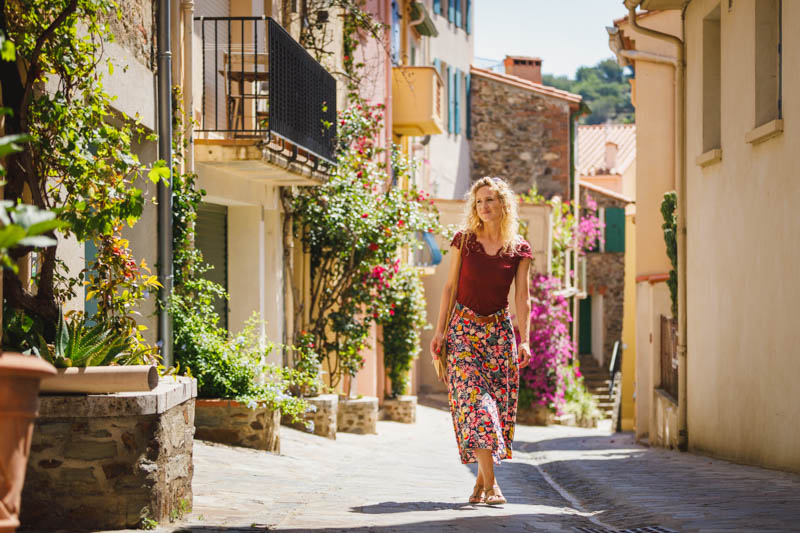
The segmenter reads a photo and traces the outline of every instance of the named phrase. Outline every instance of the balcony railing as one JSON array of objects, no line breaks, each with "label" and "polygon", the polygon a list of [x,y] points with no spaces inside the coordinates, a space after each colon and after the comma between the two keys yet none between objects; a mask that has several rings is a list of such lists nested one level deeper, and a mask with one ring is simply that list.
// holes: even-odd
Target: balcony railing
[{"label": "balcony railing", "polygon": [[336,134],[336,83],[334,78],[274,20],[268,17],[195,17],[202,43],[202,114],[198,131],[238,138],[266,138],[269,144],[279,141],[287,148],[303,150],[330,163],[334,163],[334,149]]}]

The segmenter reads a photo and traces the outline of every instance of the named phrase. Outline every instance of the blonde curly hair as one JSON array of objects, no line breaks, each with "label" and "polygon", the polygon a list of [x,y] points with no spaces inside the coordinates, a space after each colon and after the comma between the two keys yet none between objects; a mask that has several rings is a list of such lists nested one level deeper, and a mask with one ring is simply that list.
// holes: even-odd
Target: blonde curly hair
[{"label": "blonde curly hair", "polygon": [[518,231],[519,226],[518,215],[518,202],[515,194],[503,178],[486,176],[474,182],[467,196],[466,206],[463,226],[468,233],[476,234],[483,230],[483,223],[478,215],[476,201],[477,191],[484,187],[488,187],[496,193],[502,209],[502,218],[500,222],[500,230],[501,240],[503,244],[502,251],[506,253],[511,252],[521,240]]}]

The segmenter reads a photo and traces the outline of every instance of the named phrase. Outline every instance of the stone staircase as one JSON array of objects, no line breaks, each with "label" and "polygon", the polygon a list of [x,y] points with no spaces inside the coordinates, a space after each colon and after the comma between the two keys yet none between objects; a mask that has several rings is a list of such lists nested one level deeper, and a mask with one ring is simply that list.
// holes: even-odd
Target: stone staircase
[{"label": "stone staircase", "polygon": [[[613,396],[609,395],[610,375],[607,366],[600,366],[592,355],[580,355],[580,370],[584,378],[584,382],[588,390],[596,399],[600,410],[603,414],[604,418],[611,420],[615,424],[616,420],[615,411],[615,404]],[[615,388],[619,387],[621,383],[621,373],[618,373],[615,381]]]}]

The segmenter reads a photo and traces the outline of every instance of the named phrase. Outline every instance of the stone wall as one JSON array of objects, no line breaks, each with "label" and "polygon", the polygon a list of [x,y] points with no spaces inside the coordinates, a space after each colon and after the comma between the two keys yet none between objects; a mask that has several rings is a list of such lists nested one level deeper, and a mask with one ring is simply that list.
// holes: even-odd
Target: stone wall
[{"label": "stone wall", "polygon": [[570,198],[569,183],[569,105],[567,101],[508,84],[473,75],[471,79],[472,180],[485,176],[499,176],[507,179],[517,193],[526,192],[535,185],[540,193],[549,198],[556,194],[566,199]]},{"label": "stone wall", "polygon": [[[621,340],[623,320],[624,288],[624,252],[587,253],[587,292],[592,295],[598,294],[603,296],[603,328],[604,332],[603,353],[603,364],[609,364],[616,340]],[[624,208],[626,204],[624,201],[595,192],[590,192],[591,196],[601,208]]]},{"label": "stone wall", "polygon": [[[157,29],[155,20],[156,12],[153,0],[123,0],[119,3],[122,15],[119,19],[115,13],[106,18],[115,39],[115,42],[127,50],[138,62],[155,72],[156,33]],[[173,54],[180,43],[172,42]],[[175,22],[176,13],[172,13],[173,25]]]},{"label": "stone wall", "polygon": [[304,398],[310,404],[310,410],[302,417],[302,421],[293,423],[288,415],[283,415],[281,423],[292,428],[310,432],[320,436],[336,440],[338,408],[338,395],[334,394],[323,394],[318,396]]},{"label": "stone wall", "polygon": [[190,510],[192,505],[193,448],[195,381],[183,377],[180,382],[163,382],[150,393],[125,393],[102,395],[43,396],[35,425],[22,499],[21,518],[22,527],[28,529],[81,529],[102,530],[140,527],[143,517],[163,523]]},{"label": "stone wall", "polygon": [[252,408],[232,400],[200,399],[197,401],[195,438],[220,443],[247,447],[276,453],[280,453],[280,440],[279,436],[280,422],[280,412],[261,407]]},{"label": "stone wall", "polygon": [[337,431],[361,434],[373,434],[377,433],[377,423],[379,410],[378,405],[378,399],[375,397],[362,397],[364,398],[341,400],[338,403]]},{"label": "stone wall", "polygon": [[382,404],[379,413],[380,420],[386,420],[404,423],[415,423],[416,419],[417,397],[404,395],[393,399],[385,399]]}]

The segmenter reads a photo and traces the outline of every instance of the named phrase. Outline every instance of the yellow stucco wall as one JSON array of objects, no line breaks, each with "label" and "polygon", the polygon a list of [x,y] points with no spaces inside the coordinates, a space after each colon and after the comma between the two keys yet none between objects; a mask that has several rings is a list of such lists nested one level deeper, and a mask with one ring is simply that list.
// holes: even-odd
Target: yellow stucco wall
[{"label": "yellow stucco wall", "polygon": [[797,369],[800,334],[796,310],[800,295],[797,266],[800,261],[800,217],[796,211],[800,201],[797,148],[800,144],[800,74],[800,34],[790,30],[800,25],[800,2],[783,1],[783,133],[758,145],[747,144],[744,136],[756,126],[754,104],[754,0],[740,0],[721,13],[722,38],[721,161],[701,169],[693,160],[702,150],[701,128],[702,104],[701,20],[714,2],[692,1],[687,11],[687,79],[688,285],[688,428],[690,449],[750,463],[800,472],[800,382]]},{"label": "yellow stucco wall", "polygon": [[623,319],[622,341],[623,345],[622,358],[622,388],[621,411],[621,427],[624,432],[634,430],[635,422],[634,392],[635,388],[636,350],[636,303],[635,294],[636,290],[635,275],[635,253],[636,249],[634,216],[636,212],[635,205],[630,204],[626,209],[625,256]]}]

